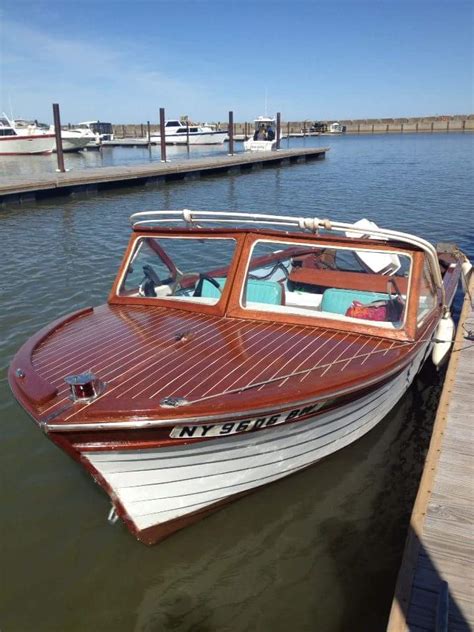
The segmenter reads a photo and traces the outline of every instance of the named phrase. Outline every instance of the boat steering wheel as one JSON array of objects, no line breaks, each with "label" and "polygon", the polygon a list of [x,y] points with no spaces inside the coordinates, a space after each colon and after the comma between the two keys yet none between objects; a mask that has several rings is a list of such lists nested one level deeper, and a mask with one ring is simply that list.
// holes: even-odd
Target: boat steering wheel
[{"label": "boat steering wheel", "polygon": [[205,273],[199,273],[199,280],[197,284],[194,292],[192,297],[201,297],[202,295],[203,284],[204,280],[206,280],[218,289],[219,293],[222,293],[222,289],[218,282],[214,278],[209,275]]},{"label": "boat steering wheel", "polygon": [[160,279],[158,275],[151,265],[144,265],[143,268],[144,277],[139,287],[139,293],[147,297],[157,297],[155,287],[161,285]]}]

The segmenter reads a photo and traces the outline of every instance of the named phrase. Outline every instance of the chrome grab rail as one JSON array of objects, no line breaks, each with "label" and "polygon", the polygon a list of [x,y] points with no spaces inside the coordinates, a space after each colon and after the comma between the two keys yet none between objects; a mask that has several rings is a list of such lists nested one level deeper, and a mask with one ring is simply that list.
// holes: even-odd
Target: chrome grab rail
[{"label": "chrome grab rail", "polygon": [[445,307],[445,291],[437,253],[435,247],[429,242],[414,235],[402,232],[380,228],[362,227],[357,225],[312,217],[281,216],[268,214],[229,212],[225,211],[194,211],[187,209],[180,210],[148,211],[135,213],[130,216],[130,221],[133,229],[145,226],[184,222],[189,226],[199,227],[201,223],[252,224],[282,226],[292,226],[301,230],[316,234],[321,230],[349,233],[346,237],[359,238],[362,234],[389,241],[397,241],[409,244],[422,250],[427,254],[434,278],[435,283],[442,295],[442,303]]}]

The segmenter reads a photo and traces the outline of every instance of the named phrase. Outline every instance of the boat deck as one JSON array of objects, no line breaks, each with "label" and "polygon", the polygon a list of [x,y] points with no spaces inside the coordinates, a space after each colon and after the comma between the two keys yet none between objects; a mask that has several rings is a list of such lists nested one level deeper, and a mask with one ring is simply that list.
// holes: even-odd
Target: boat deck
[{"label": "boat deck", "polygon": [[[474,331],[474,312],[469,295],[466,295],[455,343],[445,381],[423,474],[414,507],[388,626],[388,632],[467,631],[474,629],[474,446],[473,440],[474,380],[474,343],[466,338],[466,331]],[[470,290],[472,296],[474,285],[471,281]]]},{"label": "boat deck", "polygon": [[140,186],[146,184],[157,184],[182,179],[191,179],[216,175],[225,175],[248,171],[265,166],[282,166],[309,160],[323,159],[329,148],[322,147],[281,150],[268,152],[240,152],[233,155],[223,155],[189,160],[158,162],[134,166],[120,166],[95,168],[59,173],[48,173],[26,177],[6,177],[0,179],[0,203],[17,203],[61,195],[69,195],[73,193],[96,193],[101,190],[127,186]]},{"label": "boat deck", "polygon": [[[161,398],[171,396],[183,397],[194,404],[194,412],[201,407],[218,411],[224,405],[241,407],[240,394],[245,391],[247,405],[257,407],[267,400],[280,399],[285,391],[298,392],[301,399],[310,398],[314,390],[313,382],[324,377],[327,390],[336,384],[349,386],[362,375],[376,375],[406,354],[407,343],[364,335],[344,333],[319,327],[310,327],[218,317],[170,309],[129,306],[102,306],[66,324],[44,340],[33,352],[32,361],[38,375],[57,389],[57,395],[41,413],[49,417],[61,411],[65,420],[89,412],[92,418],[96,413],[103,416],[103,407],[117,409],[156,410]],[[68,387],[64,380],[65,375],[82,373],[91,369],[110,385],[106,394],[89,409],[74,409],[67,413],[62,410],[69,401]],[[177,409],[176,413],[187,414],[185,407]]]}]

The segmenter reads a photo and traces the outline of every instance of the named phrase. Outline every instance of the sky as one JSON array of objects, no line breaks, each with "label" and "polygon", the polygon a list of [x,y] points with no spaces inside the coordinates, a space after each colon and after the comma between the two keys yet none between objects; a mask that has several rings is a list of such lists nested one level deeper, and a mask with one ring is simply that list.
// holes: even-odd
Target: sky
[{"label": "sky", "polygon": [[0,107],[9,115],[52,123],[52,103],[60,103],[62,123],[97,119],[119,123],[159,122],[159,107],[165,107],[167,119],[187,115],[193,121],[227,121],[229,109],[234,112],[234,121],[249,121],[261,114],[281,112],[283,121],[402,117],[473,113],[473,33],[474,3],[470,0],[331,0],[174,0],[2,0],[0,18]]}]

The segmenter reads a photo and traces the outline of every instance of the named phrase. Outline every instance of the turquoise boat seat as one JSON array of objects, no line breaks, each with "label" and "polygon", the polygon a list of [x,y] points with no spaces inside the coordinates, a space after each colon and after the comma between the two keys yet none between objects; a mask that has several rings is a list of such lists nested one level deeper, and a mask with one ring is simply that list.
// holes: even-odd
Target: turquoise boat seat
[{"label": "turquoise boat seat", "polygon": [[[277,305],[282,305],[282,287],[278,282],[253,279],[248,279],[246,286],[246,301],[253,302],[268,304]],[[210,282],[204,279],[202,289],[201,296],[211,298],[220,298],[221,292]],[[215,277],[215,280],[220,286],[223,291],[227,278]]]},{"label": "turquoise boat seat", "polygon": [[251,302],[275,305],[282,305],[282,294],[283,290],[281,285],[275,281],[270,281],[254,279],[248,279],[246,285],[246,298],[247,302]]},{"label": "turquoise boat seat", "polygon": [[227,279],[226,277],[213,277],[215,281],[219,284],[220,290],[207,280],[203,278],[203,282],[201,296],[209,298],[215,298],[219,299],[224,288],[226,283]]},{"label": "turquoise boat seat", "polygon": [[338,314],[344,315],[349,307],[351,306],[354,300],[366,305],[374,301],[385,300],[385,301],[389,300],[389,295],[386,293],[382,293],[354,290],[339,289],[335,288],[331,288],[324,291],[320,310]]}]

